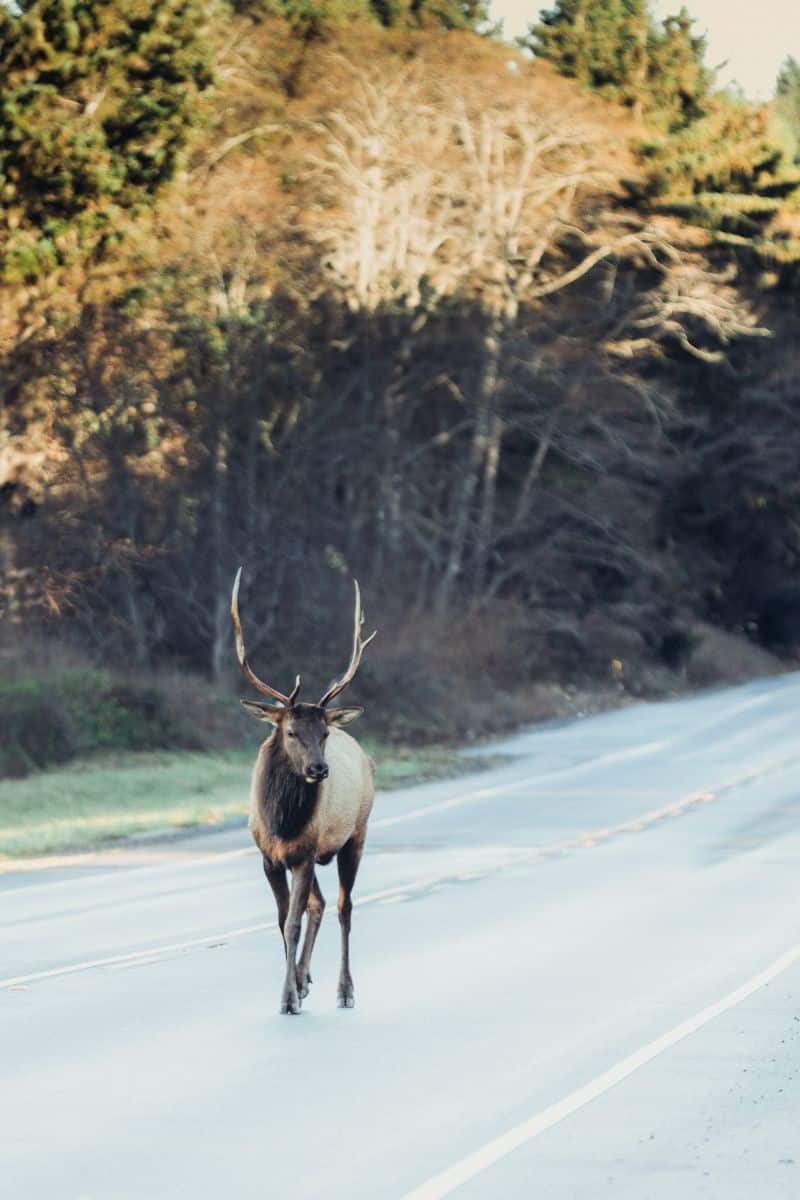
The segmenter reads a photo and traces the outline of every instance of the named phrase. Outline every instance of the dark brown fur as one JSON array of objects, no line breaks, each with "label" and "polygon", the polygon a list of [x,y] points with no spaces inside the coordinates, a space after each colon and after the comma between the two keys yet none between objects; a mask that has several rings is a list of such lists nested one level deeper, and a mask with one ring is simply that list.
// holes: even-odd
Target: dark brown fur
[{"label": "dark brown fur", "polygon": [[271,835],[286,840],[294,840],[300,836],[314,816],[319,798],[319,782],[311,783],[295,773],[284,751],[280,731],[276,730],[269,742],[261,776],[261,793],[259,801],[265,824]]}]

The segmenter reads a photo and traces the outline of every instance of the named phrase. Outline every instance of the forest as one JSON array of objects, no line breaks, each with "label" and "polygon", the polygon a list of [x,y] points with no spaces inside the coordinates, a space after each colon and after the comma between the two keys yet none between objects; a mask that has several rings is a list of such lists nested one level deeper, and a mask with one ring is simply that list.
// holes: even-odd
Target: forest
[{"label": "forest", "polygon": [[234,572],[243,563],[242,608],[251,662],[280,689],[299,671],[320,693],[346,661],[354,575],[361,582],[369,628],[379,628],[355,687],[374,727],[394,739],[468,738],[535,719],[786,669],[800,652],[800,61],[787,57],[768,104],[719,86],[687,9],[656,23],[644,0],[565,0],[532,16],[527,37],[510,46],[476,0],[26,0],[0,11],[0,771],[12,775],[95,748],[225,744],[243,736],[229,607]]}]

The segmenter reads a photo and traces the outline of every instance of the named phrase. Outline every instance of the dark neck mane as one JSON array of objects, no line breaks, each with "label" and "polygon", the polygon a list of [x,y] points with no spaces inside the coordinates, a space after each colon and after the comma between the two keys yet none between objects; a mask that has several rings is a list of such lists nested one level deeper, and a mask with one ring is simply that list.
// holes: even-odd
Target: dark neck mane
[{"label": "dark neck mane", "polygon": [[263,765],[260,802],[269,832],[273,836],[288,840],[298,837],[310,822],[316,809],[319,792],[319,782],[310,783],[293,772],[276,733],[267,744]]}]

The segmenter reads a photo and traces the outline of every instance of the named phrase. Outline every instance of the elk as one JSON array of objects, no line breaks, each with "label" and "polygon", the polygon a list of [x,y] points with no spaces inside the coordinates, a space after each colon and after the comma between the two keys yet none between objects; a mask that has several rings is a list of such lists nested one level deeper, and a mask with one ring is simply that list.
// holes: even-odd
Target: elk
[{"label": "elk", "polygon": [[[260,680],[253,672],[246,657],[238,601],[242,571],[240,567],[233,586],[231,610],[238,660],[247,681],[276,704],[241,699],[242,706],[257,719],[269,722],[274,728],[258,752],[251,783],[249,829],[262,856],[264,873],[277,903],[278,921],[286,953],[286,971],[279,1012],[297,1015],[311,983],[310,960],[326,904],[314,868],[329,863],[336,855],[339,881],[338,910],[341,933],[341,962],[337,993],[339,1007],[354,1007],[354,989],[348,961],[352,903],[351,895],[364,847],[374,795],[373,765],[356,740],[342,729],[363,713],[363,707],[326,707],[353,681],[364,650],[375,635],[362,639],[363,618],[359,586],[356,580],[353,644],[349,666],[316,704],[297,702],[302,680],[298,674],[288,696]],[[303,912],[307,914],[305,936],[298,960],[297,955]],[[291,891],[287,882],[287,871],[291,871]]]}]

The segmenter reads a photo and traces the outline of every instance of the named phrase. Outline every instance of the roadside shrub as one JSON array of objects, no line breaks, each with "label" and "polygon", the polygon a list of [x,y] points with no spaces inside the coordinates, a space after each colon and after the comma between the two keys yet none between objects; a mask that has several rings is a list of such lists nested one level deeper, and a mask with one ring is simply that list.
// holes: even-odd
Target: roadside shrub
[{"label": "roadside shrub", "polygon": [[755,678],[777,675],[786,669],[786,665],[767,650],[740,635],[726,631],[712,625],[698,622],[696,627],[698,646],[688,666],[687,679],[691,687],[705,687],[735,684]]},{"label": "roadside shrub", "polygon": [[51,680],[23,679],[0,684],[0,777],[18,776],[77,757],[112,750],[135,751],[179,746],[193,748],[197,744],[191,733],[167,708],[162,694],[154,687],[119,682],[102,672],[82,671]]}]

